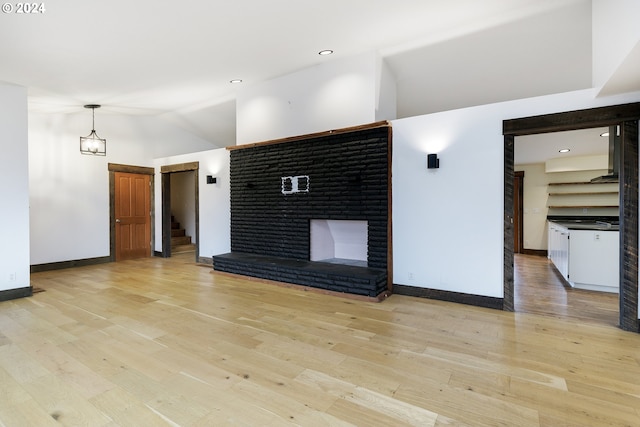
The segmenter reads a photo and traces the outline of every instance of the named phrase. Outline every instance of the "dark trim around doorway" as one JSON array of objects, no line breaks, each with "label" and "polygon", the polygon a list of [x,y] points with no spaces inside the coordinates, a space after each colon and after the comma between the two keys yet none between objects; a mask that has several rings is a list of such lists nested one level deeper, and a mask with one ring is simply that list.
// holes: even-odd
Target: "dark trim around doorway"
[{"label": "dark trim around doorway", "polygon": [[162,212],[162,249],[161,256],[165,258],[171,257],[171,173],[194,171],[195,189],[195,248],[195,261],[199,262],[200,245],[199,206],[199,161],[185,163],[161,166],[161,184],[162,204],[161,208]]},{"label": "dark trim around doorway", "polygon": [[639,180],[638,121],[640,117],[640,103],[626,104],[507,120],[503,121],[504,151],[504,310],[514,311],[514,291],[513,218],[513,189],[514,143],[516,136],[565,131],[613,125],[621,126],[620,209],[620,328],[629,331],[640,332],[638,316],[638,188]]},{"label": "dark trim around doorway", "polygon": [[[514,230],[514,252],[518,253],[522,253],[525,251],[524,246],[524,234],[523,230],[524,220],[523,212],[524,208],[523,200],[524,194],[524,187],[523,189],[525,172],[523,171],[515,171],[514,173],[514,197],[517,191],[518,197],[514,199],[514,209],[517,209],[514,213],[514,226],[516,226]],[[516,182],[519,185],[515,185]]]}]

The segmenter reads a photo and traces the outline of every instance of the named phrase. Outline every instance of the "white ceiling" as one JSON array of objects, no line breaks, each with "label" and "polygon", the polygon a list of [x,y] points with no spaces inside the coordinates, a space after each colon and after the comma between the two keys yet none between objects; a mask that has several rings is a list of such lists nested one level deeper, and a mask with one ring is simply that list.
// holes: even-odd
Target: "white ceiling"
[{"label": "white ceiling", "polygon": [[[321,2],[306,0],[192,0],[177,2],[154,0],[69,0],[43,2],[47,10],[41,14],[1,14],[0,19],[0,80],[28,87],[30,112],[57,113],[77,113],[88,103],[103,104],[101,113],[157,115],[209,141],[213,147],[235,144],[235,96],[238,89],[322,63],[374,50],[384,58],[397,80],[399,118],[470,106],[581,89],[591,87],[591,0],[325,0]],[[620,87],[629,90],[630,73],[621,73]],[[335,54],[327,57],[317,55],[321,49],[333,49]],[[243,78],[243,84],[231,85],[230,79]],[[632,83],[631,89],[640,90],[640,84]]]},{"label": "white ceiling", "polygon": [[[533,135],[519,136],[515,138],[514,161],[515,165],[526,164],[543,163],[550,159],[556,158],[588,156],[608,154],[609,139],[600,135],[608,131],[608,127]],[[569,149],[569,153],[559,153],[560,149]]]}]

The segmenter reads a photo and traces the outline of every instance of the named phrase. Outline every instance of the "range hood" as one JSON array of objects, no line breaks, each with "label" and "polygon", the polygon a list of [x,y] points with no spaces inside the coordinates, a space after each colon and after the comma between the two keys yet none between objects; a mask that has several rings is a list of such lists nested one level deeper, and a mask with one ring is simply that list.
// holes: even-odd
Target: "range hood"
[{"label": "range hood", "polygon": [[620,142],[619,127],[617,126],[610,126],[609,129],[608,162],[608,174],[594,178],[590,181],[596,183],[615,183],[619,182],[620,151]]}]

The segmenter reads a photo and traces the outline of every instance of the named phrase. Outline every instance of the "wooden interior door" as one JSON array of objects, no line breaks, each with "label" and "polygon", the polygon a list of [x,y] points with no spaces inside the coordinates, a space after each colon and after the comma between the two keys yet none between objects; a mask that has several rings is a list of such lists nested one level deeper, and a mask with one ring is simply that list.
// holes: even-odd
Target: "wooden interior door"
[{"label": "wooden interior door", "polygon": [[523,187],[524,171],[516,171],[514,174],[514,190],[513,194],[514,208],[514,213],[513,217],[514,221],[514,253],[521,253],[523,249]]},{"label": "wooden interior door", "polygon": [[150,176],[142,174],[115,172],[115,254],[116,261],[146,257],[151,256],[151,201]]}]

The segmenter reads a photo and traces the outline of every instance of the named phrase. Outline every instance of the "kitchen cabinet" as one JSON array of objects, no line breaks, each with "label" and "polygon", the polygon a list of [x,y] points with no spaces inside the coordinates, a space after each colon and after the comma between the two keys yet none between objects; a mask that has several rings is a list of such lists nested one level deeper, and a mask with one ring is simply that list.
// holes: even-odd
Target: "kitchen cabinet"
[{"label": "kitchen cabinet", "polygon": [[569,230],[565,227],[549,221],[548,234],[548,257],[556,267],[558,271],[565,280],[569,281]]},{"label": "kitchen cabinet", "polygon": [[570,230],[570,239],[569,262],[570,267],[569,282],[577,288],[619,293],[619,264],[618,259],[619,247],[619,231],[581,230]]},{"label": "kitchen cabinet", "polygon": [[619,231],[600,227],[593,229],[581,222],[577,230],[570,225],[552,222],[548,222],[548,257],[562,276],[570,286],[581,289],[609,292],[619,293]]}]

